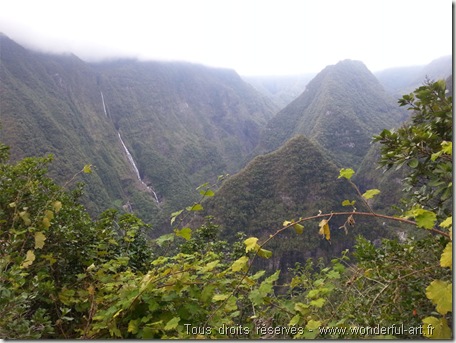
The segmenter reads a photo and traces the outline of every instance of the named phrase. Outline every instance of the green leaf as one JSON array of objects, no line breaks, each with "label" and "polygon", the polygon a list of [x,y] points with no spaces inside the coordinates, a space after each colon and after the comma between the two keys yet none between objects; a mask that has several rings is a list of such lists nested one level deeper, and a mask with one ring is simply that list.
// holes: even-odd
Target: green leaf
[{"label": "green leaf", "polygon": [[426,289],[426,294],[427,298],[431,300],[436,307],[437,312],[443,315],[452,310],[452,284],[446,281],[438,280],[434,280]]},{"label": "green leaf", "polygon": [[175,232],[176,236],[181,237],[188,241],[191,237],[192,229],[188,227],[186,227],[179,230],[176,229]]},{"label": "green leaf", "polygon": [[168,331],[177,328],[178,324],[180,320],[180,317],[175,317],[173,318],[167,322],[164,328],[164,330]]},{"label": "green leaf", "polygon": [[436,214],[433,212],[423,209],[415,209],[414,212],[414,216],[418,227],[429,229],[433,228],[436,220]]},{"label": "green leaf", "polygon": [[380,193],[380,190],[376,189],[372,189],[368,190],[362,195],[366,200],[369,199],[373,198],[376,195]]},{"label": "green leaf", "polygon": [[354,174],[355,173],[353,169],[349,168],[342,168],[340,171],[340,176],[339,174],[338,178],[342,178],[342,177],[347,179],[348,180],[352,179],[351,178]]},{"label": "green leaf", "polygon": [[27,268],[31,265],[32,265],[35,259],[35,255],[33,250],[28,250],[26,255],[26,259],[25,260],[21,265],[22,268]]},{"label": "green leaf", "polygon": [[62,207],[62,203],[60,201],[56,201],[53,203],[53,207],[56,213],[58,213]]},{"label": "green leaf", "polygon": [[268,250],[264,249],[260,248],[262,249],[259,249],[257,253],[258,255],[259,256],[267,259],[271,257],[272,256],[272,252]]},{"label": "green leaf", "polygon": [[440,263],[441,267],[447,267],[451,269],[452,269],[452,242],[448,242],[441,256]]},{"label": "green leaf", "polygon": [[442,152],[449,155],[452,155],[452,142],[444,141],[441,144],[442,148]]},{"label": "green leaf", "polygon": [[168,234],[166,234],[161,236],[156,239],[155,240],[156,244],[160,246],[161,247],[164,243],[169,242],[175,241],[174,240],[174,236],[176,236],[172,233]]},{"label": "green leaf", "polygon": [[86,173],[92,173],[92,168],[91,170],[92,165],[88,164],[86,164],[83,169],[83,172]]},{"label": "green leaf", "polygon": [[212,270],[218,265],[220,261],[219,260],[215,260],[215,261],[210,262],[200,270],[205,273],[206,272],[208,272]]},{"label": "green leaf", "polygon": [[452,338],[452,333],[449,327],[445,318],[441,318],[439,319],[430,315],[422,320],[423,324],[423,335],[428,338],[435,339],[448,339]]},{"label": "green leaf", "polygon": [[171,215],[171,217],[170,224],[172,225],[176,219],[183,211],[184,210],[180,210],[180,211],[173,212]]},{"label": "green leaf", "polygon": [[312,299],[312,298],[316,298],[320,294],[320,290],[318,289],[314,289],[309,291],[306,297]]},{"label": "green leaf", "polygon": [[347,200],[345,200],[342,202],[342,206],[354,206],[355,204],[355,200],[351,201]]},{"label": "green leaf", "polygon": [[280,270],[279,270],[264,280],[261,284],[259,288],[260,293],[264,295],[271,293],[273,290],[273,282],[278,280],[277,279],[279,278]]},{"label": "green leaf", "polygon": [[212,299],[214,302],[217,301],[223,301],[229,297],[231,295],[229,294],[215,294]]},{"label": "green leaf", "polygon": [[35,249],[42,249],[44,245],[44,241],[46,240],[46,236],[41,232],[36,232],[35,235]]},{"label": "green leaf", "polygon": [[323,236],[329,241],[330,239],[330,230],[328,222],[329,221],[324,219],[320,222],[319,227],[320,227],[319,234]]},{"label": "green leaf", "polygon": [[51,224],[50,225],[50,221],[48,217],[45,217],[42,219],[42,223],[45,228],[49,228]]},{"label": "green leaf", "polygon": [[302,234],[304,229],[304,226],[300,224],[297,223],[293,225],[294,228],[297,234]]},{"label": "green leaf", "polygon": [[140,322],[140,319],[136,319],[134,320],[130,320],[130,321],[128,325],[128,332],[132,332],[130,333],[135,334],[137,333],[139,328],[138,326]]},{"label": "green leaf", "polygon": [[198,204],[194,204],[192,207],[188,207],[187,210],[190,211],[201,211],[203,210],[203,206],[201,204],[197,203]]},{"label": "green leaf", "polygon": [[244,241],[244,243],[246,246],[246,252],[248,252],[254,250],[256,250],[255,249],[257,245],[258,238],[254,237],[250,237]]},{"label": "green leaf", "polygon": [[419,163],[418,159],[414,158],[415,159],[411,159],[408,163],[408,166],[413,169],[417,168],[419,164]]},{"label": "green leaf", "polygon": [[309,306],[310,308],[310,305],[299,302],[297,303],[295,303],[294,308],[295,311],[300,312],[301,315],[306,316],[310,311]]},{"label": "green leaf", "polygon": [[288,326],[296,326],[299,322],[301,318],[302,317],[298,314],[296,314],[290,321],[288,324]]},{"label": "green leaf", "polygon": [[331,270],[327,275],[329,279],[339,279],[340,277],[340,273],[334,270]]},{"label": "green leaf", "polygon": [[209,190],[200,190],[199,194],[200,193],[203,196],[211,197],[215,195],[215,194],[212,190],[208,189]]},{"label": "green leaf", "polygon": [[315,300],[310,301],[310,305],[320,308],[323,306],[326,300],[323,298],[319,298]]},{"label": "green leaf", "polygon": [[232,271],[236,272],[242,270],[247,264],[249,260],[250,259],[246,256],[243,256],[237,260],[233,263],[231,267]]},{"label": "green leaf", "polygon": [[444,220],[439,226],[444,228],[448,228],[452,226],[452,216],[450,216]]},{"label": "green leaf", "polygon": [[26,211],[22,211],[18,213],[20,214],[19,215],[24,222],[25,225],[27,226],[31,225],[30,214]]}]

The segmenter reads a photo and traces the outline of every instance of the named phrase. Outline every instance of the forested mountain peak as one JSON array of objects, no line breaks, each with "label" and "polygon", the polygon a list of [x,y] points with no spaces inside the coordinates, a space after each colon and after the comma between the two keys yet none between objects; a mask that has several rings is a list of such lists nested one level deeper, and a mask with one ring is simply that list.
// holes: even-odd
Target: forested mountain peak
[{"label": "forested mountain peak", "polygon": [[326,67],[308,84],[304,92],[295,100],[277,114],[269,123],[264,132],[257,153],[274,150],[288,139],[296,134],[303,134],[324,148],[335,160],[339,164],[346,164],[354,166],[360,163],[369,146],[371,136],[384,128],[391,128],[404,119],[404,114],[399,111],[392,98],[388,95],[375,77],[361,61],[345,60],[334,65]]}]

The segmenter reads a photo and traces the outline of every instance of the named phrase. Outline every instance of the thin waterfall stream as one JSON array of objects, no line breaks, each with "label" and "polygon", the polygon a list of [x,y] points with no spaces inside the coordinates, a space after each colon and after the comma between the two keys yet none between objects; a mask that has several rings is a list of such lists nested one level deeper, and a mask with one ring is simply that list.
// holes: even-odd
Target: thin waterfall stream
[{"label": "thin waterfall stream", "polygon": [[[153,188],[147,185],[142,179],[136,164],[131,154],[125,144],[121,136],[119,131],[117,131],[119,139],[123,147],[125,152],[130,163],[133,167],[137,178],[146,189],[148,191],[154,196],[154,199],[159,206],[160,203],[158,197],[156,193],[153,189]],[[105,113],[106,117],[109,117],[104,99],[103,93],[100,90],[104,113]]]},{"label": "thin waterfall stream", "polygon": [[137,178],[143,185],[148,191],[152,193],[154,197],[157,204],[159,204],[159,200],[157,195],[155,191],[144,182],[141,178],[139,171],[133,158],[131,154],[125,144],[120,134],[120,132],[118,132],[118,136],[121,143],[127,155],[127,157],[130,163],[133,167],[135,171]]}]

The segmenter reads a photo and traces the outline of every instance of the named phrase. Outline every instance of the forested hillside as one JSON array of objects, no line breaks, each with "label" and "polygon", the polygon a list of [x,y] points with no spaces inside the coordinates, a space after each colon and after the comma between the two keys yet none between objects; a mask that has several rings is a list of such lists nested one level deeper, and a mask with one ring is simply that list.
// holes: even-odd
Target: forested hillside
[{"label": "forested hillside", "polygon": [[156,224],[157,229],[166,229],[162,225],[170,213],[196,199],[194,190],[199,184],[216,179],[218,175],[237,171],[245,158],[257,144],[261,129],[277,109],[270,101],[244,82],[234,71],[210,68],[186,63],[142,62],[131,60],[90,64],[84,62],[73,55],[58,56],[38,53],[26,50],[1,34],[1,117],[3,128],[0,132],[3,141],[11,146],[13,158],[17,159],[27,156],[41,156],[52,152],[56,161],[51,167],[51,175],[63,183],[85,165],[93,165],[91,178],[80,176],[74,181],[84,181],[86,185],[84,201],[93,215],[112,206],[139,214],[147,222]]},{"label": "forested hillside", "polygon": [[358,167],[369,148],[372,135],[385,128],[393,128],[406,118],[406,113],[399,110],[390,96],[384,90],[373,74],[359,61],[344,60],[335,65],[327,67],[316,76],[307,86],[304,92],[294,101],[278,113],[269,122],[262,135],[257,151],[259,153],[272,151],[297,134],[303,134],[322,147],[327,154],[340,166],[347,166]]},{"label": "forested hillside", "polygon": [[[346,60],[325,68],[309,82],[298,97],[281,110],[273,94],[262,94],[233,71],[180,62],[122,60],[88,63],[73,55],[53,55],[28,51],[0,33],[0,338],[16,339],[205,338],[338,338],[452,338],[452,177],[452,75],[434,81],[423,79],[419,88],[395,101],[362,62]],[[426,70],[442,70],[437,62]]]},{"label": "forested hillside", "polygon": [[[452,294],[452,97],[446,95],[445,81],[428,83],[400,100],[400,105],[410,109],[412,114],[408,122],[397,130],[382,130],[373,139],[380,145],[380,164],[386,168],[402,168],[406,163],[410,168],[403,171],[404,198],[399,215],[390,215],[375,211],[370,204],[371,199],[381,194],[381,189],[361,190],[354,179],[355,171],[350,168],[337,168],[320,149],[303,136],[295,137],[277,151],[257,158],[235,177],[225,181],[219,192],[240,203],[248,217],[239,219],[237,209],[228,220],[241,220],[272,229],[278,199],[287,204],[282,213],[300,212],[303,216],[287,218],[268,234],[254,229],[246,236],[230,237],[209,215],[198,225],[192,223],[193,214],[211,210],[210,202],[196,203],[171,215],[172,232],[154,239],[147,236],[148,226],[134,215],[109,209],[94,220],[79,202],[80,188],[64,189],[45,174],[51,159],[34,157],[10,161],[8,146],[0,145],[0,337],[8,339],[108,339],[116,338],[251,339],[331,338],[336,339],[415,339],[419,338],[452,339]],[[330,247],[358,232],[380,230],[384,224],[362,226],[361,217],[409,226],[413,235],[401,239],[386,239],[376,242],[359,235],[355,245],[335,256],[325,249],[321,250],[330,260],[308,258],[293,265],[282,264],[275,256],[287,254],[273,242],[288,241],[289,253],[309,257],[307,241],[319,237],[320,246]],[[221,201],[208,184],[199,188],[201,197]],[[304,208],[309,200],[322,207],[317,214]],[[258,197],[259,203],[240,201],[251,194]],[[259,215],[258,208],[271,209],[271,217]],[[80,171],[90,177],[91,167]],[[322,193],[331,199],[318,199]]]}]

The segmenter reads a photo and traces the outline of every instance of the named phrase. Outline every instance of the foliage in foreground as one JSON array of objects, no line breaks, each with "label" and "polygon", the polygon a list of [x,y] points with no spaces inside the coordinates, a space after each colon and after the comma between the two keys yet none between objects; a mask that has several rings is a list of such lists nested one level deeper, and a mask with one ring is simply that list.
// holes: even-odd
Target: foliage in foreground
[{"label": "foliage in foreground", "polygon": [[[452,314],[452,217],[446,206],[445,189],[449,187],[447,173],[452,167],[449,137],[441,137],[431,145],[422,140],[425,149],[410,153],[411,158],[417,158],[424,176],[435,170],[435,187],[441,187],[432,194],[442,194],[438,202],[427,202],[420,187],[415,201],[400,218],[373,213],[367,201],[381,191],[374,189],[361,193],[351,179],[354,173],[351,169],[342,169],[339,175],[353,186],[357,194],[356,200],[346,199],[342,205],[354,208],[343,212],[321,213],[315,216],[288,221],[262,243],[255,237],[240,237],[237,243],[229,244],[218,237],[218,227],[209,219],[199,227],[193,229],[185,225],[187,216],[203,209],[199,202],[173,214],[171,221],[175,228],[173,233],[151,241],[144,237],[145,225],[133,215],[106,211],[95,222],[77,202],[81,189],[69,192],[45,176],[45,166],[50,162],[50,158],[27,158],[15,164],[7,163],[8,148],[0,144],[0,338],[229,338],[415,338],[420,337],[451,338]],[[295,230],[297,235],[308,229],[308,221],[317,220],[322,239],[331,240],[331,218],[344,215],[346,222],[341,228],[351,235],[358,216],[374,216],[407,223],[429,232],[425,239],[402,242],[384,240],[378,248],[362,237],[358,238],[352,258],[347,251],[328,265],[309,260],[303,265],[296,265],[288,283],[278,284],[279,272],[252,271],[252,263],[257,258],[269,258],[274,252],[266,249],[267,244],[286,230]],[[418,114],[425,112],[429,103],[421,101],[430,94],[441,94],[441,83],[432,83],[417,92],[418,101],[410,100]],[[364,203],[369,212],[356,212],[354,206],[356,201]],[[207,185],[199,190],[203,197],[212,196],[213,192]],[[440,114],[438,96],[432,102],[432,111]],[[419,173],[410,179],[410,191],[419,186],[413,182],[421,177]],[[438,116],[429,116],[424,125],[432,125]],[[402,145],[410,138],[395,136]],[[401,164],[393,156],[389,159],[393,165]],[[86,166],[80,173],[91,172]],[[384,137],[393,137],[391,132]]]}]

